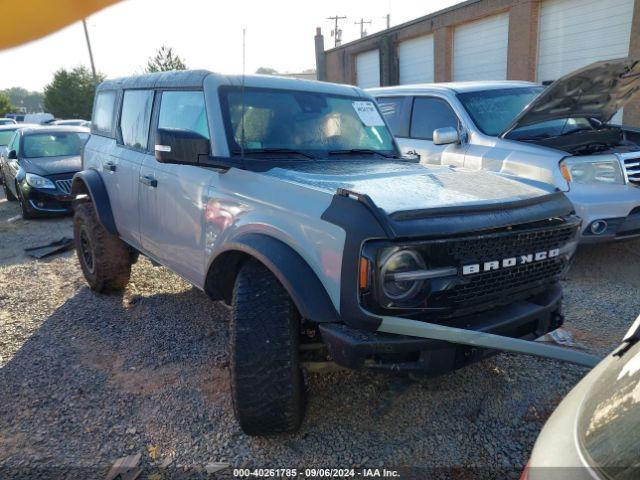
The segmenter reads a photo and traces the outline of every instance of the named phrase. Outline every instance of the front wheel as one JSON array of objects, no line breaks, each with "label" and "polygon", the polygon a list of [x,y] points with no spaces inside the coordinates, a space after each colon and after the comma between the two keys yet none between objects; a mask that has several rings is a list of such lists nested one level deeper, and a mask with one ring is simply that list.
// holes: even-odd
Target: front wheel
[{"label": "front wheel", "polygon": [[28,204],[28,200],[24,196],[23,192],[20,190],[20,186],[16,183],[16,190],[18,195],[18,199],[21,209],[23,219],[27,220],[34,218],[34,215],[30,208]]},{"label": "front wheel", "polygon": [[77,255],[84,275],[91,289],[98,292],[104,292],[123,289],[127,284],[130,278],[131,266],[130,252],[128,247],[119,237],[108,232],[99,221],[92,203],[87,202],[76,206],[74,214],[74,239]]},{"label": "front wheel", "polygon": [[294,304],[285,289],[270,271],[257,261],[249,261],[241,269],[237,277],[233,294],[233,313],[230,328],[230,359],[232,395],[235,415],[243,431],[250,435],[265,435],[296,431],[300,426],[304,411],[303,392],[304,384],[299,362],[299,341],[300,317]]},{"label": "front wheel", "polygon": [[15,202],[17,199],[8,186],[5,178],[3,176],[3,180],[2,184],[5,196],[7,200],[11,202]]}]

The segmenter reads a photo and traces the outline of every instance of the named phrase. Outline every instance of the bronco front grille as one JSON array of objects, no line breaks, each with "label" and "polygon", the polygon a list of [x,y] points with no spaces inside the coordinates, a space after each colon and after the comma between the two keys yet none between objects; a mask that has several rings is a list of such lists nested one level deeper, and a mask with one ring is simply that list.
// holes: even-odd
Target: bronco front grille
[{"label": "bronco front grille", "polygon": [[58,180],[55,182],[57,187],[63,192],[66,194],[71,194],[72,179],[67,179],[65,180]]},{"label": "bronco front grille", "polygon": [[500,232],[492,234],[437,241],[430,244],[425,252],[425,259],[439,259],[438,264],[456,265],[460,269],[457,278],[444,290],[432,293],[427,300],[427,307],[441,309],[444,316],[457,316],[513,302],[534,295],[557,281],[560,275],[566,268],[568,260],[564,254],[550,259],[468,275],[462,275],[461,270],[463,265],[487,262],[557,249],[561,249],[576,238],[578,223],[571,223],[548,228],[538,228]]},{"label": "bronco front grille", "polygon": [[459,262],[476,261],[480,260],[485,261],[497,258],[505,258],[510,256],[552,249],[563,245],[575,234],[575,228],[571,226],[566,226],[548,230],[542,229],[530,231],[510,231],[498,234],[453,240],[446,242],[449,255]]},{"label": "bronco front grille", "polygon": [[629,183],[636,185],[640,185],[640,156],[637,152],[631,155],[625,154],[620,155]]}]

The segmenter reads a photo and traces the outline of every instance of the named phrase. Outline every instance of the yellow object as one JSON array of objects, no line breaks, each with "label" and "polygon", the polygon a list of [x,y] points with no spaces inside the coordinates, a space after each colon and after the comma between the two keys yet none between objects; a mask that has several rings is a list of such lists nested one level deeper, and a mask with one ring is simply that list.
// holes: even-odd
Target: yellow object
[{"label": "yellow object", "polygon": [[40,38],[52,33],[80,20],[108,6],[116,3],[121,0],[0,0],[0,6],[5,22],[4,28],[0,29],[0,49],[15,47]]},{"label": "yellow object", "polygon": [[572,178],[567,166],[565,163],[562,163],[560,167],[563,178],[568,182],[572,182]]}]

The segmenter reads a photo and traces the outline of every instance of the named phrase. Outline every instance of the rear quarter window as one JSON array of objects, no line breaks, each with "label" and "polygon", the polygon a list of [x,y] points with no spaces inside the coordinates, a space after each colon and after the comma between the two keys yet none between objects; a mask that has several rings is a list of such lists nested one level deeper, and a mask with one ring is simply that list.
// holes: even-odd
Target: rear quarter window
[{"label": "rear quarter window", "polygon": [[92,132],[104,136],[113,137],[114,123],[116,108],[116,91],[102,91],[97,93],[94,108],[92,122]]}]

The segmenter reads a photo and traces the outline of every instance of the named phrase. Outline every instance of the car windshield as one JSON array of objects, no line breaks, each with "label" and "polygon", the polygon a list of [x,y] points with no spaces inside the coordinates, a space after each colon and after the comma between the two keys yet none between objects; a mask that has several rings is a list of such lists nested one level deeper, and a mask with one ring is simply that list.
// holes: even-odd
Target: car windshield
[{"label": "car windshield", "polygon": [[640,342],[621,356],[610,357],[609,364],[603,371],[584,399],[578,421],[578,437],[582,450],[591,459],[591,463],[609,480],[630,480],[640,478]]},{"label": "car windshield", "polygon": [[543,91],[543,87],[532,86],[532,87],[498,89],[460,93],[456,95],[480,131],[487,135],[497,136],[504,132],[507,128],[529,103]]},{"label": "car windshield", "polygon": [[81,132],[45,132],[25,135],[23,142],[23,157],[28,158],[32,158],[62,156],[71,156],[80,155],[81,149],[88,138],[90,134]]},{"label": "car windshield", "polygon": [[366,99],[311,92],[254,88],[234,88],[222,89],[221,96],[231,154],[240,155],[242,145],[246,155],[258,152],[290,157],[292,152],[298,152],[300,158],[319,158],[334,154],[352,154],[379,153],[383,155],[396,155],[394,141],[374,102]]},{"label": "car windshield", "polygon": [[0,130],[0,146],[5,146],[9,144],[15,132],[15,130]]}]

